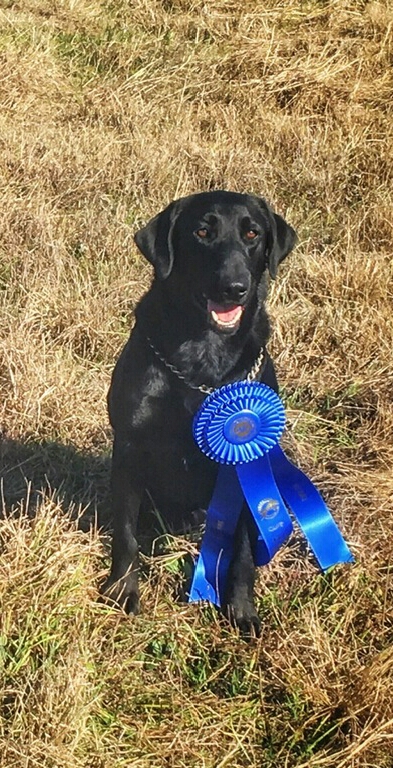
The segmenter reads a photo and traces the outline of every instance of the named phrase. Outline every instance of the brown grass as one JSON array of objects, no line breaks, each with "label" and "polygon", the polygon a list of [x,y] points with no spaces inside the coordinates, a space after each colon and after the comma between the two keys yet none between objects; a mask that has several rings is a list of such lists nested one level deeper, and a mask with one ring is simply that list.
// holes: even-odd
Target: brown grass
[{"label": "brown grass", "polygon": [[[392,48],[393,9],[390,2],[203,0],[147,0],[103,2],[96,0],[6,0],[0,10],[0,300],[1,304],[0,391],[3,518],[0,524],[0,768],[123,768],[255,766],[289,768],[391,768],[393,764],[392,541],[391,530],[393,441],[392,206],[393,193]],[[175,603],[176,589],[195,546],[189,541],[163,538],[160,557],[146,560],[142,616],[132,621],[97,604],[96,584],[108,565],[107,545],[87,523],[108,515],[108,460],[111,439],[104,405],[112,363],[128,334],[134,305],[150,282],[150,271],[132,244],[133,230],[177,195],[219,187],[261,193],[297,228],[301,242],[271,289],[272,342],[290,422],[285,444],[323,491],[356,556],[356,564],[320,576],[297,536],[259,575],[258,597],[264,627],[262,639],[248,647],[210,610]]]}]

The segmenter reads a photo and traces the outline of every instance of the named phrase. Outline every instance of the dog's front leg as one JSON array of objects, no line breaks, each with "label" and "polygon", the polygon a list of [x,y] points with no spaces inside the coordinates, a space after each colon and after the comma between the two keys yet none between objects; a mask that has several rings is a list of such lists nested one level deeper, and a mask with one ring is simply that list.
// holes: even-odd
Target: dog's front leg
[{"label": "dog's front leg", "polygon": [[255,565],[253,555],[255,532],[249,519],[250,515],[247,509],[243,508],[235,534],[235,545],[233,559],[229,570],[225,600],[223,611],[232,624],[238,627],[242,634],[248,636],[254,635],[259,637],[261,629],[260,620],[256,610],[254,599]]},{"label": "dog's front leg", "polygon": [[101,589],[104,594],[123,608],[126,612],[135,614],[139,612],[138,564],[138,545],[135,537],[140,506],[143,493],[143,484],[139,476],[137,455],[134,448],[125,438],[115,438],[113,449],[111,482],[112,494],[113,524],[112,557],[111,573]]}]

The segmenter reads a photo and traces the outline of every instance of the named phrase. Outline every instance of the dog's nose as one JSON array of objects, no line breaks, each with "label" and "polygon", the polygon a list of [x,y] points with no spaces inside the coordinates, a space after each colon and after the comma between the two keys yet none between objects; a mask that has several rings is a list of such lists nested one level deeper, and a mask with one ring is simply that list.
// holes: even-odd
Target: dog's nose
[{"label": "dog's nose", "polygon": [[247,293],[248,288],[244,283],[240,282],[232,282],[224,288],[223,292],[223,296],[226,300],[231,301],[235,303],[239,303],[243,300]]}]

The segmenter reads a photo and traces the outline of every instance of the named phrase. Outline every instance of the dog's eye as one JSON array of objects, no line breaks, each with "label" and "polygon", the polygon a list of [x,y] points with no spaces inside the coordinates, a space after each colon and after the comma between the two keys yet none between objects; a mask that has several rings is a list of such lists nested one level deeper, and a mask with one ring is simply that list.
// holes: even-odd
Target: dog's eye
[{"label": "dog's eye", "polygon": [[208,231],[206,227],[200,227],[196,232],[197,236],[203,239],[204,238],[206,238],[208,234]]},{"label": "dog's eye", "polygon": [[246,231],[245,236],[247,240],[251,241],[256,239],[258,235],[258,232],[252,229]]}]

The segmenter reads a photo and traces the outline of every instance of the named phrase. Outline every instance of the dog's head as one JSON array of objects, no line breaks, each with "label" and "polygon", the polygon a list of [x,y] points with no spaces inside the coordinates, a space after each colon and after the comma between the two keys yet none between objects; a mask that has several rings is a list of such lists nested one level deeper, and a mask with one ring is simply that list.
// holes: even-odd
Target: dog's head
[{"label": "dog's head", "polygon": [[142,253],[154,266],[156,278],[167,283],[168,287],[180,296],[192,297],[194,303],[204,315],[206,322],[219,333],[235,334],[242,322],[243,316],[256,294],[264,272],[267,268],[271,277],[276,278],[278,266],[292,249],[296,241],[295,231],[282,217],[273,212],[264,200],[255,196],[223,191],[214,191],[189,196],[173,202],[135,234],[135,242]]}]

